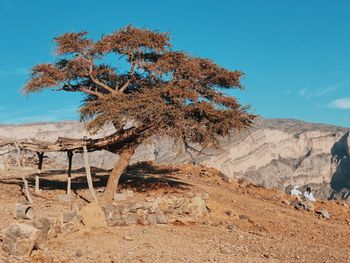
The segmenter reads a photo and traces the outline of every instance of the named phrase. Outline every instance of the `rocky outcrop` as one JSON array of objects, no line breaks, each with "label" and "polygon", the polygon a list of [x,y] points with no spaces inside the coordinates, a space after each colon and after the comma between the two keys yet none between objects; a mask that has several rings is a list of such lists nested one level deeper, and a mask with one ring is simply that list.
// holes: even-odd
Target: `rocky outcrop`
[{"label": "rocky outcrop", "polygon": [[[221,139],[222,148],[218,150],[209,150],[200,155],[193,153],[192,157],[185,151],[181,145],[175,144],[171,138],[156,138],[138,148],[132,159],[132,163],[151,160],[160,163],[171,163],[194,162],[215,168],[222,172],[227,179],[242,179],[266,187],[285,189],[292,185],[309,185],[314,189],[317,198],[338,198],[345,199],[349,198],[350,180],[349,137],[348,129],[329,125],[316,124],[293,120],[283,119],[258,119],[255,124],[250,130],[234,133],[229,137]],[[39,139],[54,140],[59,136],[81,138],[88,135],[84,129],[83,125],[77,122],[65,122],[61,123],[38,124],[15,126],[0,126],[0,136],[5,137],[19,138],[34,137]],[[103,151],[90,154],[90,159],[93,166],[105,169],[111,169],[117,158],[114,154]],[[55,169],[66,168],[66,156],[63,152],[58,154],[48,154],[47,165]],[[1,155],[0,165],[4,169],[14,163],[14,155]],[[83,158],[78,154],[73,159],[74,168],[79,168],[83,166]],[[107,126],[97,137],[110,133],[112,128]],[[27,154],[23,158],[33,163],[34,157]]]}]

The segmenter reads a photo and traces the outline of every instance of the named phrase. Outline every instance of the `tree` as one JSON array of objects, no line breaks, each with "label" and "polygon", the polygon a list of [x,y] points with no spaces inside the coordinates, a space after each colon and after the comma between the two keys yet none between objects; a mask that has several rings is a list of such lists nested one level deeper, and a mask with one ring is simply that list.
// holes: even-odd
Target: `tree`
[{"label": "tree", "polygon": [[87,32],[67,33],[55,38],[57,61],[53,63],[36,65],[32,70],[30,78],[23,89],[26,94],[39,91],[48,88],[70,92],[81,92],[85,94],[82,106],[80,107],[81,119],[90,131],[95,132],[107,123],[112,123],[119,132],[128,131],[129,137],[116,147],[110,147],[121,156],[109,178],[104,196],[105,201],[112,199],[118,185],[119,178],[127,166],[136,148],[144,141],[152,136],[170,136],[184,143],[187,148],[196,151],[196,147],[218,147],[218,137],[228,135],[232,129],[242,129],[250,126],[255,116],[249,113],[248,108],[240,105],[236,98],[226,95],[225,90],[234,89],[243,89],[240,80],[243,75],[242,71],[231,71],[217,65],[208,59],[197,58],[182,52],[172,50],[168,34],[128,26],[95,41],[87,37]]}]

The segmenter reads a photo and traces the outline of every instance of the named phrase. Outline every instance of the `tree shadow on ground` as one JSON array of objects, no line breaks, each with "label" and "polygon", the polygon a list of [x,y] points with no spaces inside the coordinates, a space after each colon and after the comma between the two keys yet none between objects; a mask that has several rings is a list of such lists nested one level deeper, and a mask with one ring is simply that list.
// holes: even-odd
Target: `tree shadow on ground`
[{"label": "tree shadow on ground", "polygon": [[[119,189],[131,189],[137,192],[143,192],[162,188],[175,189],[185,189],[192,185],[190,185],[181,181],[174,176],[179,170],[177,168],[159,167],[147,162],[142,162],[129,166],[120,178]],[[40,189],[45,191],[48,190],[66,190],[67,184],[65,175],[67,174],[67,170],[49,170],[51,171],[46,171],[40,175]],[[73,191],[88,189],[88,185],[85,174],[85,168],[72,170],[73,177],[71,183],[72,192]],[[111,171],[91,167],[94,189],[103,188],[107,185],[108,177]],[[0,179],[0,184],[14,184],[22,187],[23,183],[20,177],[7,179]],[[30,187],[34,187],[35,183],[35,173],[27,178],[28,184]],[[51,175],[55,178],[50,178]],[[58,175],[60,178],[56,179]]]}]

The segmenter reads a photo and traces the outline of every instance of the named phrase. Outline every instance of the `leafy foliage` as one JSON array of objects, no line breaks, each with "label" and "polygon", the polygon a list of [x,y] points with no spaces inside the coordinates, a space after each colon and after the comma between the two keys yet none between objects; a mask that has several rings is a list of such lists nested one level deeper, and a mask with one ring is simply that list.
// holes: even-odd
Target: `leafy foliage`
[{"label": "leafy foliage", "polygon": [[[86,121],[89,130],[96,131],[107,123],[113,123],[117,130],[122,130],[131,123],[136,132],[135,143],[139,143],[146,138],[153,135],[168,135],[183,140],[184,144],[195,143],[207,146],[217,144],[217,137],[229,134],[230,130],[249,127],[255,116],[249,113],[247,108],[240,105],[236,98],[227,95],[222,91],[232,89],[243,89],[240,80],[243,75],[241,71],[231,71],[217,65],[208,59],[197,58],[182,52],[171,50],[170,38],[168,34],[128,26],[95,41],[88,38],[87,32],[67,33],[55,38],[58,59],[56,63],[38,65],[33,68],[31,76],[24,88],[25,93],[37,92],[47,88],[72,92],[83,92],[86,96],[80,110],[82,120]],[[118,58],[124,58],[127,63],[126,67],[122,65],[116,68],[109,63],[111,55]],[[122,60],[113,59],[118,62]]]}]

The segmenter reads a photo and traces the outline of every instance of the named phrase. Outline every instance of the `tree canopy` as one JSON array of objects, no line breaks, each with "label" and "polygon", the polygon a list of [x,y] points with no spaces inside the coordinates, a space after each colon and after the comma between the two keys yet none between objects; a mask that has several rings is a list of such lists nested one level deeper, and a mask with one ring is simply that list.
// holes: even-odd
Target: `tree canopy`
[{"label": "tree canopy", "polygon": [[[171,50],[170,38],[168,34],[128,26],[111,34],[103,36],[97,41],[87,38],[87,32],[67,33],[55,38],[58,60],[54,63],[36,65],[32,70],[31,77],[24,87],[24,93],[36,92],[48,88],[72,92],[82,92],[87,95],[80,110],[82,119],[88,122],[88,129],[97,130],[105,124],[112,122],[119,131],[130,121],[136,126],[150,127],[143,132],[148,135],[155,134],[165,134],[179,138],[188,143],[211,144],[217,142],[217,136],[225,136],[233,128],[243,128],[250,125],[254,115],[248,113],[246,108],[241,106],[235,98],[225,94],[224,90],[236,88],[243,89],[240,80],[243,75],[242,71],[231,71],[217,65],[208,59],[193,57],[183,52]],[[112,62],[108,56],[112,54],[117,55]],[[127,60],[127,65],[120,60],[123,56]],[[125,65],[114,66],[118,61]]]},{"label": "tree canopy", "polygon": [[67,33],[55,38],[57,59],[54,63],[40,64],[33,67],[30,78],[23,89],[26,94],[43,90],[48,88],[70,92],[81,92],[85,94],[82,106],[80,107],[81,119],[86,122],[89,130],[96,131],[107,123],[112,123],[118,131],[123,131],[127,127],[135,130],[130,143],[125,146],[138,145],[145,139],[153,135],[167,135],[180,140],[188,146],[192,143],[205,146],[218,146],[218,137],[227,135],[233,129],[242,129],[250,126],[255,116],[249,112],[248,108],[241,105],[235,97],[228,96],[226,91],[232,89],[243,89],[241,82],[243,72],[225,69],[208,59],[194,57],[181,51],[172,51],[169,34],[128,26],[104,36],[97,40],[90,39],[87,32]]}]

